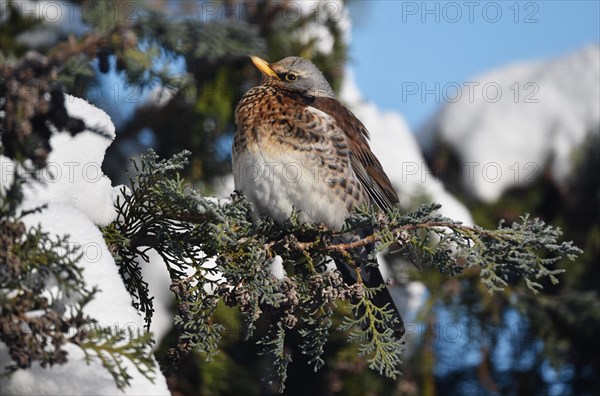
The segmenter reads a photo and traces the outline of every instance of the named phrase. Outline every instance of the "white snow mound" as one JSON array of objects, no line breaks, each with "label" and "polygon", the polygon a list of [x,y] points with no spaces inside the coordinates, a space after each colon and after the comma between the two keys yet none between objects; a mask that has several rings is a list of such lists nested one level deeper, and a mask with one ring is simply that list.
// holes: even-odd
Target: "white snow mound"
[{"label": "white snow mound", "polygon": [[[115,128],[107,115],[84,100],[68,96],[65,103],[69,115],[83,119],[86,125],[103,130],[110,138],[103,137],[91,131],[85,131],[73,137],[68,132],[56,132],[51,139],[52,151],[48,160],[50,173],[42,175],[46,183],[25,190],[25,199],[21,208],[30,208],[46,204],[48,208],[39,213],[27,215],[22,219],[28,228],[40,224],[43,230],[53,235],[70,235],[69,242],[80,247],[84,257],[78,263],[83,269],[83,276],[89,288],[96,286],[99,290],[94,299],[84,308],[84,314],[96,319],[101,327],[143,330],[143,319],[131,304],[131,296],[126,290],[115,263],[97,226],[107,224],[117,216],[113,207],[113,196],[116,192],[108,178],[102,174],[101,167],[105,151],[114,137]],[[131,377],[131,385],[122,392],[116,386],[114,380],[98,359],[86,364],[81,348],[69,343],[65,349],[68,353],[68,360],[66,364],[44,369],[36,363],[28,370],[19,370],[10,376],[0,377],[0,387],[3,395],[170,395],[165,378],[156,365],[153,375],[155,379],[153,383],[140,374],[134,366],[124,359],[128,373]],[[10,182],[12,175],[3,173],[15,169],[8,158],[2,157],[0,162],[3,166],[2,184]],[[0,369],[11,363],[6,346],[0,342]]]},{"label": "white snow mound", "polygon": [[556,59],[520,63],[499,69],[471,79],[468,83],[475,84],[471,93],[465,87],[460,98],[445,105],[420,134],[419,138],[426,149],[430,148],[436,138],[453,147],[462,162],[463,182],[468,191],[482,201],[495,202],[508,188],[534,182],[549,167],[553,179],[559,184],[566,182],[572,168],[574,151],[580,147],[591,133],[600,133],[600,45],[594,44],[581,50]]}]

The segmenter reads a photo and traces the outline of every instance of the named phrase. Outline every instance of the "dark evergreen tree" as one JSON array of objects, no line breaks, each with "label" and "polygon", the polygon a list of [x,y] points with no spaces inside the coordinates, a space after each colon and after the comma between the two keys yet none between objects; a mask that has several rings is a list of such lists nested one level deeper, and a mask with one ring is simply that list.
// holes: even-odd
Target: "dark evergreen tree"
[{"label": "dark evergreen tree", "polygon": [[[313,14],[289,14],[291,2],[217,2],[210,13],[203,2],[77,2],[72,5],[84,15],[78,34],[58,33],[54,42],[32,47],[18,38],[32,29],[57,29],[21,14],[9,3],[7,20],[0,24],[2,108],[2,154],[38,168],[44,168],[53,126],[75,134],[90,127],[68,116],[61,101],[64,92],[94,100],[110,112],[128,106],[133,114],[119,122],[116,139],[103,165],[116,183],[122,181],[129,158],[154,147],[156,152],[141,157],[131,172],[131,192],[116,204],[120,219],[102,230],[136,306],[150,323],[154,309],[139,267],[150,248],[156,250],[168,266],[176,303],[175,327],[157,354],[174,390],[183,394],[274,394],[287,374],[287,394],[392,394],[399,391],[432,394],[436,386],[459,393],[469,389],[525,390],[526,381],[544,387],[536,369],[546,356],[578,368],[571,382],[574,393],[598,389],[593,338],[598,325],[597,272],[592,264],[598,261],[597,183],[593,177],[574,180],[573,195],[558,209],[537,203],[520,208],[496,230],[468,227],[437,215],[436,206],[424,206],[410,214],[358,211],[349,219],[348,228],[377,224],[381,231],[362,243],[379,242],[381,248],[408,239],[419,245],[432,270],[411,274],[434,291],[423,315],[426,324],[435,323],[436,305],[444,305],[478,323],[506,327],[505,314],[516,306],[529,324],[513,346],[517,357],[533,351],[537,359],[522,370],[517,365],[507,374],[498,370],[491,355],[498,345],[498,338],[474,335],[486,357],[475,371],[449,371],[434,378],[433,366],[445,351],[436,350],[432,332],[427,332],[408,363],[399,366],[398,346],[384,333],[360,326],[360,319],[349,314],[352,304],[368,304],[369,290],[344,286],[335,274],[322,271],[328,255],[346,255],[349,246],[327,244],[333,231],[291,223],[285,230],[266,220],[255,224],[248,221],[248,204],[238,195],[220,206],[201,197],[212,177],[229,172],[228,141],[233,132],[232,111],[245,89],[256,83],[257,74],[246,58],[250,52],[275,60],[291,54],[311,57],[337,90],[347,52],[335,18],[320,20],[335,40],[331,54],[318,53],[315,42],[304,42],[297,33],[317,17]],[[43,284],[24,282],[36,278],[40,264],[30,257],[43,258],[52,271],[70,271],[73,275],[63,288],[81,294],[80,307],[95,296],[78,274],[77,260],[56,255],[52,249],[36,252],[36,247],[65,245],[66,239],[49,236],[39,229],[24,230],[19,218],[23,179],[16,178],[0,198],[0,322],[5,323],[32,309],[48,309],[41,321],[77,329],[93,322],[93,318],[79,316],[69,319],[52,310],[53,303],[40,296]],[[2,332],[2,337],[19,369],[35,363],[59,364],[66,359],[59,348],[67,342],[79,343],[92,355],[104,353],[98,345],[111,346],[121,337],[99,329],[94,337],[107,343],[90,343],[83,332],[66,339],[63,334],[36,334],[56,347],[49,355],[39,344],[28,350],[31,334]],[[107,366],[121,387],[128,384],[119,359],[129,355],[142,372],[149,372],[148,359],[139,349],[150,341],[146,332],[110,357]],[[556,260],[579,253],[571,243],[559,243],[560,230],[531,217],[518,217],[527,212],[546,217],[548,222],[565,227],[568,236],[585,249],[583,270]],[[213,257],[225,279],[245,286],[232,289],[216,284],[211,295],[198,285],[215,283],[206,277],[206,258]],[[493,229],[507,211],[484,209],[475,213],[479,223]],[[291,276],[284,280],[273,279],[266,265],[278,254]],[[580,175],[591,175],[597,152],[582,155]],[[143,92],[163,90],[165,100],[141,103]],[[113,96],[102,102],[92,87],[102,87]],[[545,351],[533,350],[531,339],[544,339]],[[270,383],[255,380],[274,367]],[[20,95],[15,85],[33,88],[32,95]],[[399,368],[406,374],[398,381],[384,379],[395,376]],[[192,277],[182,278],[189,266],[197,270]],[[10,298],[13,289],[28,300]],[[189,149],[194,156],[178,153]]]}]

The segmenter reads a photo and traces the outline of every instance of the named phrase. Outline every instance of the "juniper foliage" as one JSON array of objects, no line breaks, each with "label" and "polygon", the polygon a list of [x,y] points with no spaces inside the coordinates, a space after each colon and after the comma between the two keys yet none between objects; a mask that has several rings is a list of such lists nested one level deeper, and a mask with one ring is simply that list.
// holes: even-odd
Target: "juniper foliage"
[{"label": "juniper foliage", "polygon": [[[68,354],[64,346],[71,344],[81,347],[88,362],[97,358],[112,376],[120,390],[129,385],[131,377],[127,372],[123,363],[125,359],[130,360],[143,375],[150,379],[154,365],[151,353],[152,340],[149,332],[135,334],[128,329],[101,327],[96,320],[83,312],[84,308],[95,296],[97,290],[88,286],[84,280],[79,262],[82,256],[80,246],[70,241],[68,236],[53,236],[42,230],[39,226],[27,228],[22,221],[22,215],[14,217],[1,216],[0,223],[0,339],[6,346],[13,362],[3,368],[3,374],[9,374],[17,370],[31,367],[36,362],[44,368],[68,362]],[[4,204],[7,195],[0,194],[0,202]]]},{"label": "juniper foliage", "polygon": [[[69,246],[65,237],[53,238],[38,227],[27,229],[20,219],[4,219],[0,223],[0,250],[1,254],[0,273],[0,338],[7,346],[12,362],[4,369],[10,372],[23,368],[30,367],[32,363],[37,361],[44,367],[65,362],[67,353],[63,350],[64,344],[85,338],[86,330],[85,326],[91,323],[90,319],[82,314],[81,310],[95,291],[86,289],[81,274],[81,269],[74,264],[81,256],[76,246]],[[74,296],[78,302],[70,315],[65,315],[66,301]],[[71,336],[64,329],[74,329]],[[42,315],[30,315],[37,311]]]},{"label": "juniper foliage", "polygon": [[[65,2],[63,12],[81,11],[81,22],[87,28],[66,38],[65,32],[53,30],[52,23],[20,13],[24,9],[15,2],[7,3],[7,23],[0,25],[0,37],[3,44],[0,53],[0,153],[17,162],[27,177],[16,176],[11,184],[3,187],[0,203],[0,236],[3,240],[1,268],[2,320],[17,320],[15,327],[2,332],[6,345],[25,361],[47,365],[64,363],[66,359],[63,346],[72,343],[83,346],[89,359],[100,359],[109,370],[120,387],[127,386],[130,377],[121,364],[122,359],[130,359],[142,373],[149,374],[149,355],[142,346],[150,342],[147,332],[135,334],[116,329],[111,332],[96,328],[94,318],[78,318],[79,308],[66,308],[43,299],[41,290],[50,285],[23,293],[32,298],[24,301],[8,298],[10,289],[23,290],[22,278],[35,278],[36,267],[24,262],[20,274],[9,272],[10,258],[24,251],[19,238],[27,237],[29,252],[47,264],[57,259],[77,275],[81,272],[79,257],[68,237],[54,237],[39,229],[24,229],[20,217],[28,214],[20,211],[23,184],[33,182],[37,171],[44,168],[52,148],[49,142],[54,130],[68,131],[73,135],[94,128],[66,114],[63,91],[93,101],[87,90],[112,68],[129,83],[113,93],[115,100],[136,101],[141,90],[160,86],[174,94],[166,106],[140,106],[132,120],[120,130],[120,138],[112,145],[127,144],[127,137],[136,137],[149,126],[159,139],[158,149],[171,154],[183,147],[192,148],[200,165],[193,168],[195,177],[207,178],[229,166],[207,166],[216,163],[214,148],[221,134],[231,133],[232,111],[245,86],[254,79],[247,57],[248,52],[264,55],[271,50],[274,59],[290,53],[315,56],[316,63],[327,64],[328,77],[339,86],[342,70],[332,67],[344,58],[341,30],[332,20],[327,24],[335,37],[334,54],[321,54],[313,50],[315,43],[304,43],[300,36],[288,34],[316,20],[312,14],[296,19],[287,18],[286,10],[294,4],[262,2],[234,9],[223,18],[171,18],[157,9],[172,10],[171,6],[141,2]],[[186,234],[188,222],[214,224],[220,221],[221,212],[207,206],[206,218],[190,219],[191,213],[197,213],[197,202],[184,195],[162,195],[156,189],[151,195],[162,202],[171,199],[178,212],[171,212],[154,229],[142,227],[152,222],[143,216],[145,206],[138,202],[140,211],[129,210],[131,217],[124,220],[123,226],[105,230],[108,239],[131,243],[128,249],[115,249],[116,261],[124,260],[131,265],[119,267],[138,308],[145,313],[148,326],[152,315],[152,300],[139,270],[146,258],[147,245],[163,254],[165,262],[174,263],[187,258],[197,265],[202,262],[192,240],[204,241],[213,230],[208,226],[190,230],[192,238],[179,242],[177,233]],[[221,329],[220,324],[210,324],[210,316],[219,297],[207,297],[201,287],[182,281],[172,286],[180,300],[180,324],[188,329],[184,350],[195,348],[210,351],[210,345],[216,345]],[[41,329],[34,320],[23,321],[30,308],[27,301],[44,310],[43,321],[49,314],[59,330],[55,333],[22,332],[32,326]],[[75,302],[75,307],[83,307],[95,294],[78,275],[72,279],[82,299]],[[18,37],[34,29],[50,39],[45,45],[31,47]],[[185,142],[173,138],[173,125],[200,132]],[[175,75],[165,63],[184,59],[186,71]],[[181,279],[188,265],[169,265],[172,279]],[[129,239],[129,235],[119,233],[125,229],[141,235],[158,233],[150,239]],[[38,248],[46,245],[67,255],[63,257]],[[176,184],[167,186],[162,190],[167,194],[184,188]],[[113,165],[121,150],[115,149],[107,162]],[[166,183],[162,174],[156,174],[157,183]],[[205,267],[206,276],[218,271]],[[31,344],[30,337],[46,344]],[[192,205],[187,213],[180,205]],[[50,355],[45,345],[54,345]],[[33,346],[29,352],[23,345]],[[17,364],[20,369],[30,366]],[[178,220],[174,213],[184,216]]]},{"label": "juniper foliage", "polygon": [[[421,251],[423,263],[453,276],[472,266],[481,267],[481,280],[491,292],[502,290],[509,278],[519,277],[536,294],[541,288],[540,278],[548,278],[555,283],[559,270],[552,270],[552,264],[563,257],[573,260],[581,251],[570,242],[559,242],[561,231],[527,215],[509,227],[500,222],[497,231],[468,226],[439,215],[437,204],[421,206],[417,211],[405,214],[398,209],[383,214],[364,207],[356,211],[348,218],[343,233],[366,227],[375,227],[376,233],[352,243],[333,242],[340,234],[321,225],[300,224],[294,214],[283,227],[266,218],[252,222],[249,203],[240,195],[234,193],[229,200],[220,201],[202,197],[181,179],[179,172],[187,163],[186,152],[161,161],[152,150],[136,164],[137,173],[131,177],[131,190],[123,189],[123,197],[117,205],[118,219],[104,230],[105,236],[140,310],[145,311],[148,325],[152,315],[152,301],[139,269],[139,257],[148,261],[147,251],[154,249],[161,256],[169,272],[178,306],[175,322],[179,331],[178,344],[169,352],[174,365],[193,348],[205,352],[208,360],[215,354],[223,327],[212,319],[219,299],[229,306],[238,307],[245,317],[245,338],[262,346],[262,353],[271,355],[274,370],[264,378],[278,383],[283,392],[287,365],[292,360],[285,347],[286,335],[295,330],[303,338],[301,348],[316,371],[325,364],[322,357],[330,331],[342,331],[348,334],[348,342],[359,343],[359,354],[367,359],[369,367],[383,375],[393,378],[399,374],[402,342],[393,337],[394,315],[389,308],[377,308],[370,299],[377,289],[369,289],[359,282],[351,286],[343,283],[338,270],[328,271],[327,264],[333,258],[353,264],[355,248],[375,243],[380,250],[396,244],[412,243]],[[342,325],[332,330],[331,311],[342,300],[349,308]],[[275,277],[271,268],[280,259],[287,275],[282,280]],[[266,323],[266,330],[255,336],[258,322]]]},{"label": "juniper foliage", "polygon": [[7,62],[0,65],[0,110],[0,153],[13,161],[4,168],[3,183],[0,187],[0,339],[5,345],[13,362],[2,368],[4,374],[31,367],[35,362],[44,367],[66,363],[69,357],[65,345],[72,344],[82,348],[88,361],[98,358],[121,389],[129,385],[131,377],[125,369],[124,360],[130,360],[143,375],[150,379],[154,363],[151,353],[152,340],[149,333],[136,334],[125,329],[102,328],[96,320],[83,312],[85,306],[95,297],[97,290],[88,286],[83,277],[81,264],[82,254],[80,246],[66,235],[56,236],[44,231],[40,226],[26,227],[23,218],[46,209],[41,207],[30,210],[22,210],[23,189],[26,185],[43,183],[37,173],[46,167],[47,158],[52,149],[49,141],[53,131],[60,130],[75,135],[85,130],[106,136],[105,131],[85,124],[83,120],[68,115],[65,106],[65,96],[60,86],[56,84],[56,62],[38,54],[32,53],[17,62]]},{"label": "juniper foliage", "polygon": [[[336,10],[324,23],[334,40],[332,53],[322,54],[316,48],[316,40],[304,44],[295,33],[325,15],[324,9],[297,19],[287,18],[290,2],[259,2],[212,21],[189,18],[171,20],[145,8],[146,2],[75,2],[91,10],[83,20],[91,30],[47,50],[39,49],[46,57],[30,56],[19,75],[13,74],[14,56],[23,56],[28,50],[18,36],[41,22],[21,16],[9,1],[7,15],[10,21],[1,25],[2,50],[0,56],[3,94],[1,130],[4,156],[29,158],[36,169],[43,166],[50,149],[47,118],[61,123],[74,134],[83,127],[76,119],[65,119],[57,80],[72,94],[85,98],[87,86],[114,65],[132,86],[122,88],[128,101],[142,89],[159,84],[176,92],[166,106],[139,107],[133,119],[120,129],[120,139],[126,146],[147,127],[156,132],[158,150],[165,156],[184,147],[192,149],[196,159],[187,177],[206,179],[229,166],[215,166],[214,149],[220,135],[231,133],[231,112],[243,90],[253,81],[245,54],[251,51],[274,60],[293,53],[314,59],[334,87],[339,87],[346,53]],[[273,379],[281,378],[288,360],[283,349],[286,334],[295,330],[303,337],[302,349],[315,370],[325,364],[322,357],[332,330],[332,313],[335,302],[351,311],[350,298],[369,292],[342,284],[337,272],[325,272],[323,263],[333,254],[346,258],[343,246],[333,247],[329,231],[300,226],[291,221],[293,226],[282,231],[266,220],[259,224],[232,223],[232,219],[247,216],[244,200],[234,196],[235,204],[212,205],[194,195],[180,179],[163,190],[139,195],[143,198],[155,197],[160,206],[169,193],[178,200],[159,222],[156,209],[139,200],[140,210],[124,209],[131,215],[124,226],[105,229],[128,287],[150,324],[153,302],[139,269],[151,247],[163,253],[173,280],[172,288],[179,301],[180,345],[170,352],[175,364],[191,348],[208,351],[211,358],[224,328],[212,318],[217,301],[225,301],[246,313],[247,336],[261,339],[264,352],[276,356],[277,364]],[[513,225],[501,224],[498,232],[465,227],[438,216],[433,207],[425,207],[410,215],[388,213],[389,219],[397,215],[395,229],[385,216],[359,212],[347,221],[349,230],[363,222],[374,222],[381,228],[373,240],[379,240],[382,248],[400,241],[411,241],[422,247],[422,261],[446,273],[457,274],[470,266],[478,267],[477,275],[491,290],[504,288],[518,279],[537,292],[544,279],[557,280],[553,262],[561,256],[577,254],[575,247],[558,242],[559,230],[525,216]],[[536,306],[529,320],[549,333],[564,327],[565,319],[585,308],[586,313],[565,332],[579,346],[575,354],[579,362],[583,353],[595,358],[589,320],[594,304],[594,276],[581,276],[591,292],[577,293],[571,289],[546,303],[549,314]],[[1,203],[0,219],[8,221],[0,234],[4,238],[19,221],[8,215],[19,208],[22,179],[16,178]],[[282,281],[250,282],[270,275],[266,269],[275,254],[282,257],[289,277]],[[174,76],[155,59],[185,59],[187,74]],[[594,222],[597,204],[585,209],[576,203],[580,216],[567,215],[573,224]],[[585,244],[589,263],[593,263],[598,232],[590,232]],[[214,279],[224,271],[226,281],[237,280],[239,285],[234,292]],[[564,341],[553,343],[544,338],[545,348],[563,353]],[[155,170],[155,181],[177,174]],[[257,325],[258,321],[272,323],[265,336]],[[173,137],[172,130],[193,130],[197,133]],[[200,208],[206,212],[206,219],[188,217]],[[256,290],[274,295],[257,302]],[[135,218],[143,219],[148,228],[137,228]],[[175,209],[178,204],[190,205],[191,211]],[[223,238],[218,247],[204,241]],[[186,275],[200,266],[203,275]],[[110,152],[106,163],[119,163]],[[187,237],[179,245],[174,234]],[[271,233],[262,239],[255,235],[261,232]],[[348,314],[349,327],[353,322],[358,319]],[[14,241],[5,246],[18,251]],[[598,196],[585,190],[583,197]],[[151,237],[134,239],[136,233]],[[223,1],[224,8],[237,4]],[[580,175],[591,175],[595,172],[575,172]],[[204,254],[192,249],[200,245]],[[235,249],[238,236],[241,252]],[[232,224],[243,228],[231,231]],[[133,229],[132,236],[121,233]],[[141,190],[154,186],[148,182]]]},{"label": "juniper foliage", "polygon": [[134,378],[129,373],[125,364],[125,360],[129,360],[138,371],[150,381],[154,381],[154,370],[155,364],[152,355],[149,351],[154,341],[151,333],[132,328],[117,328],[94,326],[89,332],[86,340],[79,343],[85,354],[85,361],[88,363],[95,359],[99,359],[104,367],[106,368],[113,378],[118,388],[123,389],[130,385],[130,380]]}]

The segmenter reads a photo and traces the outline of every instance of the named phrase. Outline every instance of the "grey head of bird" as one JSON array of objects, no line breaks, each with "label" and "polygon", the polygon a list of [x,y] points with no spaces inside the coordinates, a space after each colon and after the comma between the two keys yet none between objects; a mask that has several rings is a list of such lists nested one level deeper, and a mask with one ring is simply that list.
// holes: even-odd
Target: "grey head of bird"
[{"label": "grey head of bird", "polygon": [[277,62],[271,64],[256,56],[251,56],[251,60],[263,75],[263,84],[274,86],[278,88],[305,95],[317,97],[324,97],[335,98],[334,92],[322,73],[310,60],[300,57],[287,57]]}]

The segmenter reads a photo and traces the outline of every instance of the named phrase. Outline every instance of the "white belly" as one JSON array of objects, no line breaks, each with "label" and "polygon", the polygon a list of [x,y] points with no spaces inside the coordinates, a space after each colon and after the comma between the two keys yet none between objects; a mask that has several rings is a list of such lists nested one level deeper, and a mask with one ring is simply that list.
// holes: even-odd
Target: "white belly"
[{"label": "white belly", "polygon": [[242,193],[253,205],[253,215],[258,216],[268,215],[278,223],[283,224],[290,216],[293,209],[298,209],[301,222],[322,223],[334,229],[340,229],[343,225],[348,212],[343,199],[336,194],[327,182],[327,178],[331,176],[324,173],[322,169],[313,169],[302,160],[302,156],[297,154],[265,152],[259,150],[251,151],[246,150],[234,159],[234,176],[235,188]]}]

